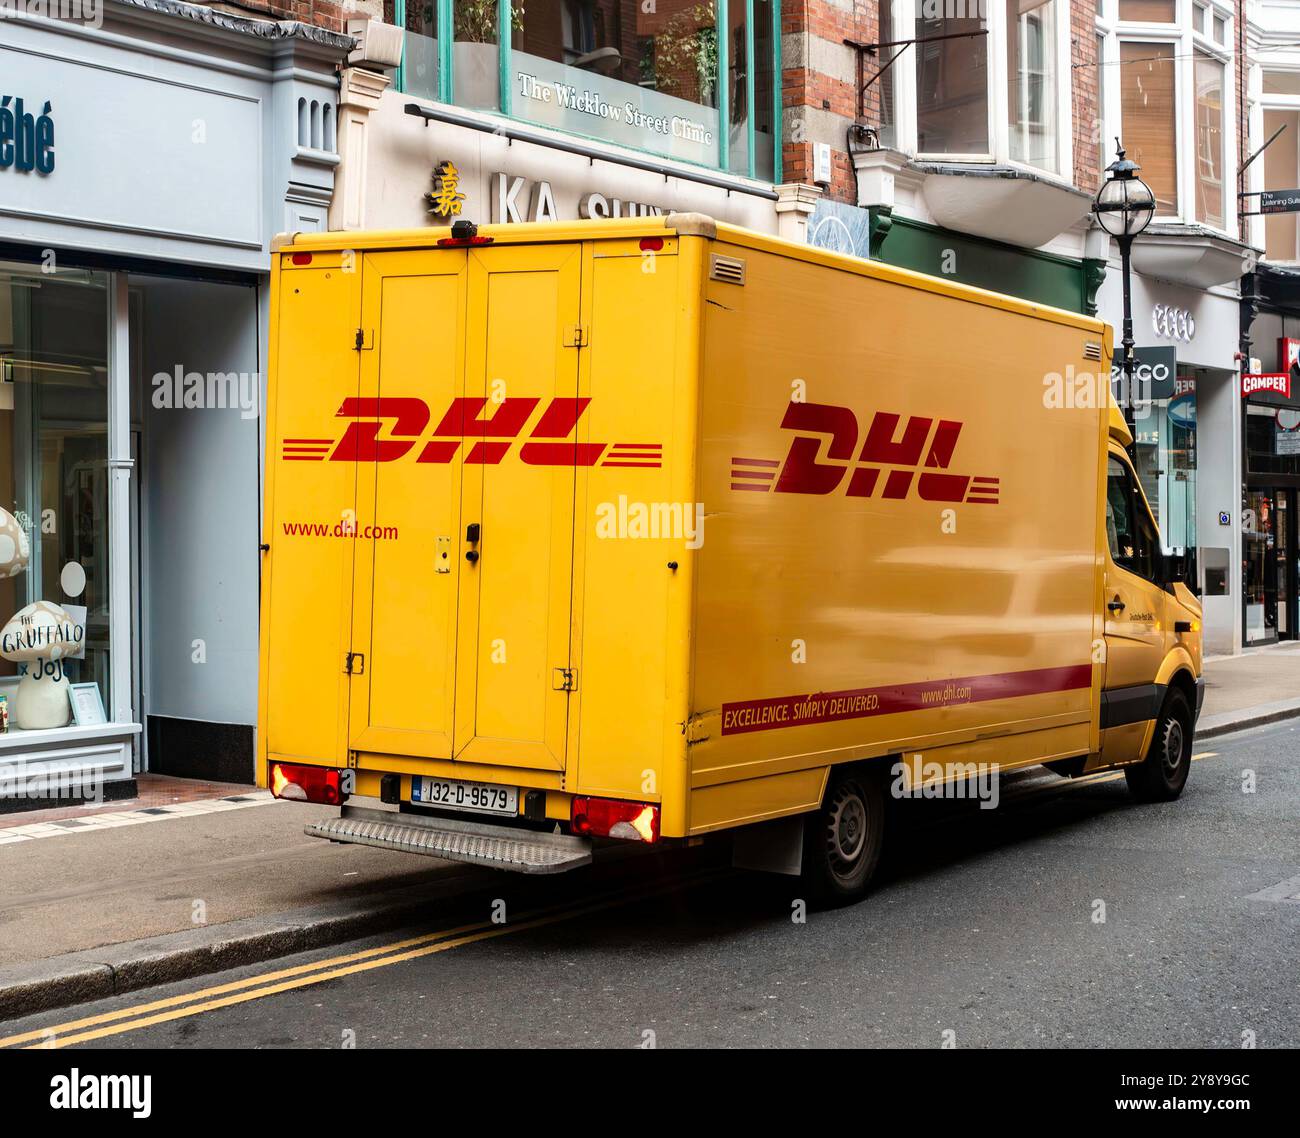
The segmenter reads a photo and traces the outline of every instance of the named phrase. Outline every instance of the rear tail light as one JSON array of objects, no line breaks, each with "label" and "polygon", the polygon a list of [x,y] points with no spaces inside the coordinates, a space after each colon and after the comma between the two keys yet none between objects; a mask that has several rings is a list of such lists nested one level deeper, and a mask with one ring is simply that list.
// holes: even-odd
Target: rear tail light
[{"label": "rear tail light", "polygon": [[655,843],[660,839],[660,808],[656,805],[627,801],[580,797],[572,799],[571,814],[572,829],[575,834]]},{"label": "rear tail light", "polygon": [[341,771],[337,769],[306,765],[275,762],[271,764],[269,782],[272,794],[277,798],[329,805],[341,805],[347,796],[342,790]]}]

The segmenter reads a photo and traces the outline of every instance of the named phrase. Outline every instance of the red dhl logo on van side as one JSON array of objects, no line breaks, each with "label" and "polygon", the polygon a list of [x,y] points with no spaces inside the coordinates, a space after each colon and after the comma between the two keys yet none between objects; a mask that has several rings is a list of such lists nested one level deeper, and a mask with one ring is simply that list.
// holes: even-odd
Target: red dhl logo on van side
[{"label": "red dhl logo on van side", "polygon": [[[508,397],[495,404],[485,417],[488,399],[456,397],[433,431],[426,432],[432,416],[428,404],[416,397],[346,398],[335,416],[353,420],[337,443],[331,438],[286,438],[281,452],[285,461],[391,462],[415,453],[417,463],[446,464],[465,446],[464,463],[491,465],[501,463],[532,418],[542,400],[530,397]],[[518,449],[523,463],[539,466],[584,466],[660,468],[662,464],[662,443],[579,443],[572,436],[591,399],[587,398],[552,398]]]},{"label": "red dhl logo on van side", "polygon": [[[790,403],[780,426],[799,433],[792,441],[784,460],[733,457],[731,469],[731,490],[823,495],[837,491],[848,474],[847,496],[906,499],[915,483],[916,495],[923,500],[949,503],[998,504],[1000,478],[947,472],[964,424],[957,421],[918,416],[903,417],[893,412],[877,412],[872,418],[859,451],[859,423],[850,408],[826,404]],[[819,461],[824,436],[829,436],[825,461]]]}]

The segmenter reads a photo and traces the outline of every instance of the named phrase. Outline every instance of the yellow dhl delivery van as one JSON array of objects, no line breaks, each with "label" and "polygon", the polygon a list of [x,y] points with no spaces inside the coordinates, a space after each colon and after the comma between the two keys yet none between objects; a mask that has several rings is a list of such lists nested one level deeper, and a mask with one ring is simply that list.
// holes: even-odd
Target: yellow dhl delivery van
[{"label": "yellow dhl delivery van", "polygon": [[1175,799],[1187,777],[1201,689],[1200,605],[1174,576],[1124,446],[1130,437],[1109,396],[1110,329],[1092,319],[681,214],[656,218],[280,237],[274,250],[261,653],[260,772],[277,796],[341,805],[340,816],[306,826],[308,834],[528,872],[554,872],[587,863],[601,839],[670,843],[734,829],[740,863],[803,872],[814,894],[831,902],[859,895],[878,862],[887,796],[970,783],[970,773],[1048,763],[1065,775],[1121,766],[1139,799]]}]

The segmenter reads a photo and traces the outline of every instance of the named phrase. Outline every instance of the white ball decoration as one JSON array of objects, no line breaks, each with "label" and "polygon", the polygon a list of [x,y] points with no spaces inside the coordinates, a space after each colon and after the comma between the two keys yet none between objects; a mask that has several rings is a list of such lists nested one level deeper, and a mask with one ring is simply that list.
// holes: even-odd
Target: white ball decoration
[{"label": "white ball decoration", "polygon": [[15,517],[4,508],[0,508],[0,579],[7,579],[21,574],[28,566],[30,559],[30,545],[26,532]]}]

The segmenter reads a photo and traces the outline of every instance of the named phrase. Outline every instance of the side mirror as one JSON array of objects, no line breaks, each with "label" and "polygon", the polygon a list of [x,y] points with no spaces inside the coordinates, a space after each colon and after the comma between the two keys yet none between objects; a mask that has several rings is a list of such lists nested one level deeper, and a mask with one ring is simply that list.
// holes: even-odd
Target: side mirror
[{"label": "side mirror", "polygon": [[1187,566],[1187,558],[1185,553],[1163,554],[1163,572],[1165,585],[1171,587],[1176,582],[1186,582]]}]

